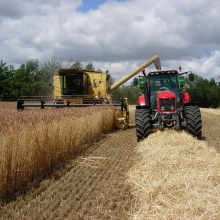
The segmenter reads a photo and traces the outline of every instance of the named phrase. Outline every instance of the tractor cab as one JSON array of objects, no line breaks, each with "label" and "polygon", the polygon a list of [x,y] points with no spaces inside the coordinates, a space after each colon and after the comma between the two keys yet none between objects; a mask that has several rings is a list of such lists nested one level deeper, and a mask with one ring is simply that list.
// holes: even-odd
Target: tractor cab
[{"label": "tractor cab", "polygon": [[139,78],[139,80],[135,79],[134,80],[134,84],[137,85],[139,84],[139,87],[141,91],[142,97],[139,97],[139,104],[141,105],[145,105],[145,100],[143,96],[146,96],[146,91],[145,93],[146,87],[145,82],[146,80],[147,88],[148,92],[147,97],[149,100],[149,104],[150,108],[154,111],[157,110],[157,99],[158,97],[171,98],[176,100],[175,106],[179,107],[180,106],[180,102],[182,83],[184,84],[184,79],[181,78],[181,83],[178,76],[178,72],[176,70],[172,70],[170,71],[160,71],[150,72],[145,78],[144,76]]},{"label": "tractor cab", "polygon": [[176,101],[175,105],[178,107],[180,106],[180,92],[181,92],[178,78],[177,74],[179,74],[175,71],[159,71],[155,72],[152,72],[148,74],[149,84],[149,91],[150,103],[152,107],[152,110],[155,110],[157,107],[156,100],[157,102],[157,97],[163,96],[168,97],[173,97]]}]

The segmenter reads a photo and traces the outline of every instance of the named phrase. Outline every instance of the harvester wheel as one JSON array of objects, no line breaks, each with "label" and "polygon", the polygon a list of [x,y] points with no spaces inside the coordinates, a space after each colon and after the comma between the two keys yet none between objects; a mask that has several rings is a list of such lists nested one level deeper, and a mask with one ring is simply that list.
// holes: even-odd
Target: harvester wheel
[{"label": "harvester wheel", "polygon": [[202,132],[202,123],[200,110],[198,106],[186,106],[184,109],[185,116],[186,122],[186,128],[187,132],[188,132],[194,136],[201,138]]},{"label": "harvester wheel", "polygon": [[150,115],[147,109],[136,109],[135,117],[136,123],[136,130],[137,140],[140,141],[145,138],[149,135],[151,131],[150,116]]}]

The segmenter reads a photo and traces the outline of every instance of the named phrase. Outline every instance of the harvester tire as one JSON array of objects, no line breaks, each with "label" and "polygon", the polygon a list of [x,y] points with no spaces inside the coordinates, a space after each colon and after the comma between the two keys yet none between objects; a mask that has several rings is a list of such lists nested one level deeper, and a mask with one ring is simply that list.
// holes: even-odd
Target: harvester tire
[{"label": "harvester tire", "polygon": [[186,106],[184,109],[185,116],[186,122],[186,131],[196,137],[201,138],[202,132],[202,123],[200,110],[198,106]]},{"label": "harvester tire", "polygon": [[147,109],[136,109],[135,115],[136,125],[136,129],[137,141],[140,141],[147,137],[150,133],[151,132],[150,115]]}]

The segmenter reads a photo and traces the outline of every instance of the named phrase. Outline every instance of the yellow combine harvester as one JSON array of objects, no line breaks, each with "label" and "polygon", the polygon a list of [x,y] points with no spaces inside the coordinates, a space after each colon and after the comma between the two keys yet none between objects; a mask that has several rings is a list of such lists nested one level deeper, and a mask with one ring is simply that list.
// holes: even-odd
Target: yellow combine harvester
[{"label": "yellow combine harvester", "polygon": [[54,75],[54,85],[53,97],[49,96],[35,97],[20,97],[17,101],[17,109],[23,109],[26,107],[38,107],[42,108],[49,107],[77,107],[96,106],[94,105],[103,106],[116,106],[120,107],[117,116],[117,126],[121,128],[127,128],[129,121],[129,114],[128,103],[127,98],[117,98],[112,96],[111,92],[140,72],[144,68],[154,63],[157,69],[160,70],[161,66],[159,57],[156,55],[150,59],[133,71],[124,77],[114,84],[111,77],[108,73],[108,71],[104,72],[97,72],[78,69],[69,68],[65,69],[60,69],[57,74]]},{"label": "yellow combine harvester", "polygon": [[112,80],[111,76],[107,73],[91,71],[84,70],[78,69],[62,69],[57,72],[54,76],[54,102],[62,104],[68,104],[76,106],[83,106],[101,104],[107,104],[111,103],[111,97],[107,90],[112,84]]}]

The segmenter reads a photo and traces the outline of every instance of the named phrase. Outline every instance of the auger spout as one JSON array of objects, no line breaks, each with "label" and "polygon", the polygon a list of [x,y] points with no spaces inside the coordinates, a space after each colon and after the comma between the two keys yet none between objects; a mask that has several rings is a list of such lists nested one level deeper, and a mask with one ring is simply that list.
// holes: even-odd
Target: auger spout
[{"label": "auger spout", "polygon": [[143,69],[154,63],[155,66],[157,70],[161,70],[161,63],[158,55],[155,55],[155,56],[148,60],[140,66],[125,76],[110,87],[108,93],[112,92],[114,90],[127,81],[137,74]]}]

